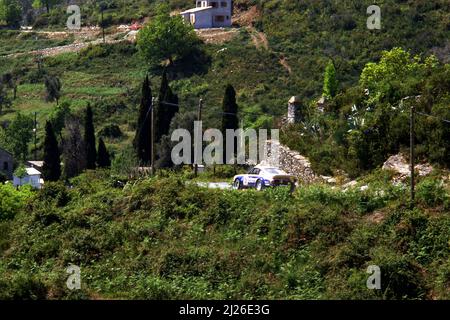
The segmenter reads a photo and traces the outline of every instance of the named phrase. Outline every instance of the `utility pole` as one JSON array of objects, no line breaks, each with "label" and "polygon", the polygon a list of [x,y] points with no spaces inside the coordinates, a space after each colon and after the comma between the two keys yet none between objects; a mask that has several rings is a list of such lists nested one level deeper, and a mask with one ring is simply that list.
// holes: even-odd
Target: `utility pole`
[{"label": "utility pole", "polygon": [[[200,98],[198,108],[197,121],[202,121],[202,116],[203,100],[201,99]],[[195,154],[194,165],[194,174],[196,178],[198,175],[198,160]],[[201,132],[197,133],[200,135],[203,133]],[[198,127],[201,128],[201,127],[202,126]],[[201,130],[200,128],[199,130]]]},{"label": "utility pole", "polygon": [[156,98],[154,97],[152,97],[151,110],[151,174],[154,175],[155,175],[155,128],[155,122],[154,109]]},{"label": "utility pole", "polygon": [[410,180],[411,188],[411,208],[414,208],[415,204],[415,144],[414,146],[415,140],[415,106],[411,106],[410,111],[410,168],[411,182]]},{"label": "utility pole", "polygon": [[34,134],[34,160],[37,161],[37,112],[34,112],[34,130],[33,128]]}]

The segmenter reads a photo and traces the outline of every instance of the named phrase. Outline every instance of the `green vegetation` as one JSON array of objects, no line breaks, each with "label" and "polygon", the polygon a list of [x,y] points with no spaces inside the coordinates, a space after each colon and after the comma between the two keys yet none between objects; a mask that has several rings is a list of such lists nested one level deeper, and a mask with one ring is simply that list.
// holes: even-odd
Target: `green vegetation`
[{"label": "green vegetation", "polygon": [[[449,187],[430,186],[428,179],[419,183],[419,194],[433,193],[435,201],[421,204],[415,211],[407,209],[407,189],[392,186],[386,178],[373,176],[367,190],[352,189],[344,193],[319,185],[302,188],[291,196],[288,189],[272,189],[259,193],[254,191],[242,192],[203,189],[189,183],[181,176],[162,172],[158,177],[127,183],[124,188],[107,171],[84,174],[72,180],[73,189],[50,183],[30,199],[29,210],[20,211],[2,227],[9,231],[2,235],[3,242],[0,263],[1,298],[14,298],[25,292],[23,298],[62,298],[215,299],[386,299],[449,298],[449,249],[450,220],[448,214],[450,208]],[[82,291],[69,291],[65,285],[67,275],[65,269],[71,262],[81,267]],[[379,265],[382,273],[382,290],[367,290],[368,265]]]},{"label": "green vegetation", "polygon": [[[448,42],[450,38],[450,5],[447,0],[425,1],[383,0],[381,30],[366,29],[366,9],[372,1],[335,0],[331,1],[235,0],[236,10],[258,6],[251,26],[241,26],[227,42],[199,42],[191,28],[183,24],[180,17],[170,17],[169,11],[193,6],[192,0],[170,0],[165,8],[156,11],[157,1],[108,1],[103,3],[106,33],[115,32],[116,25],[150,17],[149,23],[138,37],[138,45],[124,41],[112,44],[90,45],[78,52],[44,57],[18,53],[71,43],[73,35],[55,41],[43,30],[64,28],[67,16],[57,1],[35,1],[34,6],[46,8],[46,14],[30,18],[35,32],[0,30],[0,146],[13,152],[18,160],[28,160],[33,124],[31,113],[38,112],[38,158],[45,160],[45,188],[37,191],[0,184],[0,299],[32,298],[256,299],[449,299],[450,273],[449,241],[450,227],[450,199],[447,175],[450,164],[450,126],[440,119],[450,119],[450,72]],[[247,128],[276,128],[286,111],[287,100],[294,95],[300,97],[302,122],[282,129],[281,142],[309,157],[316,173],[339,176],[343,172],[368,184],[369,190],[332,188],[318,184],[303,186],[292,195],[285,189],[239,192],[202,189],[194,182],[229,179],[239,168],[220,166],[194,180],[191,170],[158,171],[158,177],[131,179],[139,165],[147,165],[151,158],[149,145],[151,90],[159,93],[157,106],[158,128],[157,167],[168,167],[171,147],[170,135],[177,127],[191,131],[200,97],[203,101],[204,128],[236,128],[240,119]],[[405,185],[394,186],[389,176],[376,171],[389,155],[407,150],[409,139],[409,110],[413,105],[419,113],[416,120],[417,161],[430,161],[437,169],[432,176],[418,181],[416,209],[410,210]],[[82,291],[66,290],[66,267],[73,262],[82,269]],[[98,2],[81,1],[84,25],[99,24],[101,17]],[[367,266],[380,265],[382,273],[382,291],[366,289]],[[321,112],[316,102],[322,94],[328,98]],[[87,157],[91,167],[112,167],[85,172]],[[164,101],[180,105],[179,109],[168,108]],[[267,38],[267,46],[258,45],[258,40]],[[84,117],[88,104],[92,112]],[[84,128],[90,133],[82,139]]]},{"label": "green vegetation", "polygon": [[148,60],[150,64],[159,64],[164,60],[169,60],[169,64],[173,65],[175,58],[182,58],[189,54],[200,42],[192,26],[184,22],[181,16],[177,15],[173,16],[170,15],[170,7],[166,4],[161,4],[157,9],[156,15],[152,21],[148,24],[139,32],[137,40],[137,45],[143,56]]}]

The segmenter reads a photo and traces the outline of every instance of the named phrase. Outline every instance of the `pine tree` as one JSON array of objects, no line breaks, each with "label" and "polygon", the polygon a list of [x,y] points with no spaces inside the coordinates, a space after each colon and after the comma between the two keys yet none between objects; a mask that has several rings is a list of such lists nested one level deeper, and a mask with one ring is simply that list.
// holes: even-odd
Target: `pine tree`
[{"label": "pine tree", "polygon": [[[231,129],[235,130],[238,129],[239,123],[237,114],[238,110],[238,106],[236,100],[236,94],[235,90],[232,85],[228,84],[226,88],[222,106],[223,115],[222,116],[222,133],[224,137],[224,163],[226,163],[233,158],[233,155],[228,155],[227,158],[226,149],[227,143],[232,143],[227,141],[226,134],[226,129]],[[234,145],[234,155],[237,151],[237,142],[235,138]]]},{"label": "pine tree", "polygon": [[109,152],[107,150],[104,142],[102,138],[99,138],[98,148],[97,161],[98,167],[103,168],[111,167],[110,166],[111,164]]},{"label": "pine tree", "polygon": [[96,151],[95,135],[95,131],[93,123],[93,116],[92,109],[89,104],[86,109],[85,120],[85,125],[84,130],[85,128],[84,136],[86,155],[86,169],[96,169],[96,160],[97,156]]},{"label": "pine tree", "polygon": [[50,181],[58,181],[61,175],[60,157],[60,153],[57,140],[51,123],[47,120],[45,130],[44,151],[43,176],[45,180]]},{"label": "pine tree", "polygon": [[143,82],[142,89],[142,96],[140,105],[139,116],[136,130],[136,134],[133,143],[134,148],[137,156],[140,161],[144,164],[148,164],[151,160],[151,118],[150,111],[152,104],[152,93],[148,77],[147,75]]},{"label": "pine tree", "polygon": [[169,131],[171,122],[174,116],[179,110],[178,104],[179,100],[177,95],[173,93],[169,85],[169,83],[166,70],[164,70],[162,77],[158,100],[158,104],[155,111],[155,138],[156,142],[160,141],[162,136],[167,134]]},{"label": "pine tree", "polygon": [[330,60],[325,70],[324,81],[323,92],[323,96],[327,98],[332,98],[336,95],[338,88],[338,82],[336,76],[336,70],[333,61]]}]

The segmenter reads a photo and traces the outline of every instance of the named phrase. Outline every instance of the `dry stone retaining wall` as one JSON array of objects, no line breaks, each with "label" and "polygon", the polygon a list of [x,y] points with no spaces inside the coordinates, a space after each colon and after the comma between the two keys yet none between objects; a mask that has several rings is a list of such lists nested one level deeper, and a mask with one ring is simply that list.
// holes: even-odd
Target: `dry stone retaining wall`
[{"label": "dry stone retaining wall", "polygon": [[301,182],[309,184],[318,180],[317,176],[312,169],[309,160],[296,151],[294,151],[287,147],[282,145],[278,142],[274,142],[271,140],[267,140],[265,146],[266,150],[265,153],[268,159],[267,161],[269,165],[277,165],[277,159],[272,156],[272,152],[273,148],[278,149],[278,153],[279,157],[278,166],[283,170],[290,174],[295,175]]}]

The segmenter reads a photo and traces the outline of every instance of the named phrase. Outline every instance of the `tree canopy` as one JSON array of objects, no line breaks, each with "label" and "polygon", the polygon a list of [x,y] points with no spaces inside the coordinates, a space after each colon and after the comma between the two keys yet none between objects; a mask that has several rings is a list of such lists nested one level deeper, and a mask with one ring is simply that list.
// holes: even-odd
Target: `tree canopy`
[{"label": "tree canopy", "polygon": [[152,65],[160,64],[164,60],[168,60],[171,65],[176,58],[182,58],[192,50],[199,41],[193,27],[189,24],[184,22],[183,18],[180,15],[170,16],[170,7],[166,4],[162,4],[157,7],[156,15],[139,33],[137,39],[137,45],[141,53],[148,61]]}]

